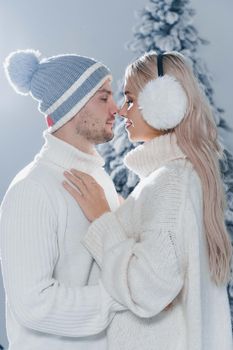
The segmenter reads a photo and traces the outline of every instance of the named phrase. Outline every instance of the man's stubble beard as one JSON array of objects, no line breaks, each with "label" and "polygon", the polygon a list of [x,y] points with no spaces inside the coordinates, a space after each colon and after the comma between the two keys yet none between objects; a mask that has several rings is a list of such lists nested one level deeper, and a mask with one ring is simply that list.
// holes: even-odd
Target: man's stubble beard
[{"label": "man's stubble beard", "polygon": [[80,111],[78,119],[79,123],[76,126],[76,131],[77,135],[79,135],[83,137],[90,142],[97,145],[98,144],[104,143],[108,142],[112,140],[114,136],[114,132],[107,132],[105,128],[101,126],[101,121],[97,119],[95,119],[91,112],[90,112],[86,109],[82,110],[84,111]]}]

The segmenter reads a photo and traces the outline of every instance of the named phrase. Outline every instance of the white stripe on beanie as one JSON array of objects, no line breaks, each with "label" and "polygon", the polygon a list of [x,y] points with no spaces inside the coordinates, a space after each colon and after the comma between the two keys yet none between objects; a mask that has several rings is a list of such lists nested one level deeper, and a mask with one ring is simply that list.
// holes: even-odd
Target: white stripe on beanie
[{"label": "white stripe on beanie", "polygon": [[99,68],[103,66],[103,64],[98,62],[97,62],[86,70],[80,77],[69,89],[65,91],[65,93],[48,108],[44,113],[44,114],[48,115],[53,113],[56,109],[62,105],[62,103],[66,101],[82,84],[86,79],[90,77],[93,72],[94,72]]}]

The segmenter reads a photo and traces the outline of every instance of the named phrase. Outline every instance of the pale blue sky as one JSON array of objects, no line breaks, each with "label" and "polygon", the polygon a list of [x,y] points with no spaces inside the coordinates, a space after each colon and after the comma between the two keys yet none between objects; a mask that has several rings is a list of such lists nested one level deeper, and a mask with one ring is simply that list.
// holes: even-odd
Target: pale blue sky
[{"label": "pale blue sky", "polygon": [[[116,81],[120,79],[128,62],[133,58],[134,54],[124,48],[124,44],[132,38],[132,26],[136,23],[133,10],[142,8],[148,1],[142,0],[120,0],[116,1],[108,0],[70,0],[64,1],[56,0],[25,1],[12,0],[6,1],[0,0],[0,63],[12,51],[18,49],[32,48],[39,49],[44,56],[48,56],[63,53],[76,53],[93,57],[104,62],[112,71]],[[43,143],[42,132],[46,126],[42,116],[37,109],[37,103],[30,97],[24,97],[16,94],[8,84],[4,76],[1,64],[0,69],[0,89],[1,93],[0,106],[0,149],[1,171],[0,196],[1,200],[13,176],[32,159]],[[213,84],[216,102],[226,110],[226,116],[233,126],[233,110],[232,87],[233,75],[232,71],[233,39],[233,24],[232,20],[233,0],[194,0],[190,3],[197,12],[194,23],[202,37],[210,41],[210,45],[202,48],[200,54],[207,64],[214,78]],[[3,290],[0,283],[0,343],[6,344],[3,322]]]}]

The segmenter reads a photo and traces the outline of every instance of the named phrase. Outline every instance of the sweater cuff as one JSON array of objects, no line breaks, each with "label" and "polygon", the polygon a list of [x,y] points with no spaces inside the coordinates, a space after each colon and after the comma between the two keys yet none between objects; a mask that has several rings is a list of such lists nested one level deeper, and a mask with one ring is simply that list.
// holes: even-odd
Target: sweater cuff
[{"label": "sweater cuff", "polygon": [[101,268],[102,266],[102,261],[104,253],[113,246],[127,239],[127,235],[124,230],[117,218],[115,213],[109,212],[104,214],[93,222],[89,227],[87,232],[82,239],[81,242],[88,250]]}]

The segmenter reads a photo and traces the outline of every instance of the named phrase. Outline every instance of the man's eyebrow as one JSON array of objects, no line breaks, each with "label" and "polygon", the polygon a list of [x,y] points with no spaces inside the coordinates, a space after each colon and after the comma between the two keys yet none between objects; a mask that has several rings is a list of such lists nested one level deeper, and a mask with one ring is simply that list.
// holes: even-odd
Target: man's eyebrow
[{"label": "man's eyebrow", "polygon": [[128,95],[129,94],[130,96],[131,92],[127,90],[123,92],[125,93],[123,94]]},{"label": "man's eyebrow", "polygon": [[112,91],[104,88],[100,89],[97,91],[100,93],[106,93],[110,95],[112,95]]}]

